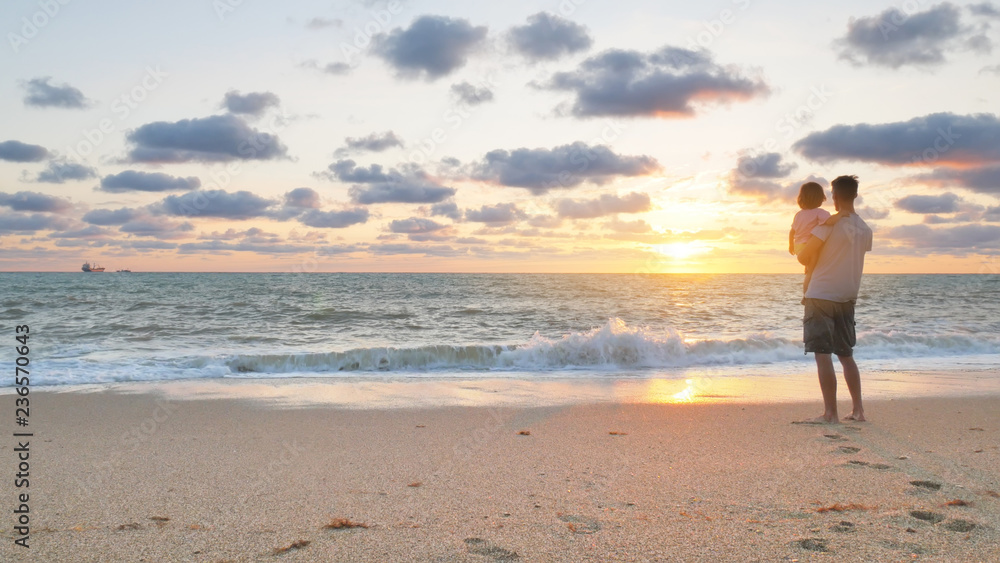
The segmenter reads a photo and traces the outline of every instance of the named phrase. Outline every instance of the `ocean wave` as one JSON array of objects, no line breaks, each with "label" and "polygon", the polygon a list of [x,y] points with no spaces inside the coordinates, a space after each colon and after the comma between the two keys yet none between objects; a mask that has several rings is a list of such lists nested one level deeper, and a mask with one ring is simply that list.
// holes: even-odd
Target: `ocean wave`
[{"label": "ocean wave", "polygon": [[[361,348],[338,352],[275,354],[240,354],[220,359],[233,374],[281,374],[365,371],[490,370],[542,371],[584,369],[606,370],[764,364],[805,359],[801,341],[759,334],[737,339],[688,339],[675,330],[629,326],[617,317],[592,330],[567,334],[559,338],[547,338],[536,332],[526,343],[507,345],[430,345],[411,347],[383,347]],[[913,335],[895,332],[870,332],[859,335],[858,354],[871,359],[882,359],[1000,353],[1000,339],[993,335]]]}]

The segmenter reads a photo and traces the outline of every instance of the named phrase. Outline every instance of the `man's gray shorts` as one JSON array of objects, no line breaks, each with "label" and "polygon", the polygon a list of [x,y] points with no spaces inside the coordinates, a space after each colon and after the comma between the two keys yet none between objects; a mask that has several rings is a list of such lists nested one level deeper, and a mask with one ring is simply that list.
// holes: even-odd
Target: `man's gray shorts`
[{"label": "man's gray shorts", "polygon": [[805,306],[803,322],[803,338],[806,353],[835,354],[839,356],[852,356],[856,340],[854,302],[841,303],[819,299],[807,299],[802,300]]}]

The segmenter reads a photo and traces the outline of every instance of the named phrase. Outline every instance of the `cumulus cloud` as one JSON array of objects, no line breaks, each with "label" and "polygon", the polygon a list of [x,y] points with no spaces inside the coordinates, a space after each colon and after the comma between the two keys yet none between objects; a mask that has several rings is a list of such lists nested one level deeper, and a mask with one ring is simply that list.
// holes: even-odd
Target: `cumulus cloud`
[{"label": "cumulus cloud", "polygon": [[345,147],[340,148],[335,152],[335,156],[343,156],[355,152],[381,152],[394,147],[404,147],[403,140],[391,130],[381,133],[372,133],[366,136],[357,138],[351,137],[345,138]]},{"label": "cumulus cloud", "polygon": [[780,199],[786,199],[798,193],[798,185],[790,186],[775,181],[788,177],[797,166],[793,163],[783,162],[783,156],[778,153],[762,153],[755,155],[743,155],[738,159],[736,168],[731,171],[728,182],[728,191],[736,195],[747,196],[765,200]]},{"label": "cumulus cloud", "polygon": [[154,192],[193,190],[199,188],[202,182],[196,177],[177,177],[162,173],[150,173],[139,171],[127,170],[117,174],[105,176],[101,181],[99,190],[107,192],[118,193],[133,191]]},{"label": "cumulus cloud", "polygon": [[85,214],[82,218],[86,222],[95,225],[107,226],[116,225],[122,225],[138,218],[144,214],[138,210],[130,208],[121,208],[116,210],[104,209],[95,209]]},{"label": "cumulus cloud", "polygon": [[41,77],[30,80],[23,84],[26,94],[23,101],[26,105],[36,107],[56,107],[74,109],[84,109],[90,106],[91,102],[86,98],[80,90],[67,84],[55,85],[50,83],[52,77]]},{"label": "cumulus cloud", "polygon": [[315,60],[308,60],[299,65],[300,67],[304,68],[317,70],[326,74],[337,75],[344,75],[349,73],[352,69],[351,65],[344,62],[333,62],[322,65]]},{"label": "cumulus cloud", "polygon": [[479,210],[473,209],[466,210],[465,215],[466,220],[472,222],[484,223],[492,227],[508,225],[514,223],[527,217],[525,212],[512,203],[502,203],[493,205],[482,205]]},{"label": "cumulus cloud", "polygon": [[898,243],[915,248],[932,251],[950,252],[963,250],[970,251],[992,250],[1000,248],[1000,226],[975,224],[941,228],[933,228],[926,225],[907,225],[894,227],[887,230],[883,236]]},{"label": "cumulus cloud", "polygon": [[968,189],[972,191],[996,196],[1000,196],[1000,165],[989,165],[980,167],[960,168],[938,168],[928,173],[915,176],[914,179],[928,185],[947,188],[956,186]]},{"label": "cumulus cloud", "polygon": [[605,223],[604,227],[615,232],[622,233],[636,234],[651,233],[654,229],[644,220],[640,219],[632,221],[623,221],[616,217]]},{"label": "cumulus cloud", "polygon": [[968,49],[989,53],[990,49],[989,39],[974,27],[962,25],[960,9],[947,1],[925,11],[909,14],[892,6],[875,16],[858,18],[849,22],[847,34],[839,40],[841,50],[840,57],[856,65],[866,65],[886,67],[896,69],[905,65],[924,66],[940,65],[946,62],[945,53]]},{"label": "cumulus cloud", "polygon": [[50,214],[35,213],[31,214],[15,212],[8,212],[4,213],[0,213],[0,234],[22,233],[26,233],[45,230],[65,230],[72,224],[71,220],[63,216]]},{"label": "cumulus cloud", "polygon": [[496,150],[487,153],[481,162],[472,165],[471,174],[473,178],[506,186],[526,188],[535,194],[543,194],[551,189],[576,187],[584,183],[603,184],[617,177],[629,177],[649,175],[661,170],[660,164],[651,156],[625,156],[614,153],[608,147],[600,145],[591,146],[581,141],[549,149],[541,148],[532,149],[520,148],[512,151]]},{"label": "cumulus cloud", "polygon": [[309,210],[301,215],[298,219],[302,224],[317,228],[344,228],[356,224],[366,223],[370,215],[368,210],[364,208],[354,208],[340,211],[323,211],[316,209]]},{"label": "cumulus cloud", "polygon": [[964,115],[949,113],[935,113],[901,122],[877,124],[837,125],[826,130],[812,133],[794,143],[793,149],[809,159],[821,162],[844,160],[870,162],[892,166],[907,165],[937,165],[952,164],[966,166],[992,162],[1000,163],[1000,120],[996,115],[987,113]]},{"label": "cumulus cloud", "polygon": [[532,60],[553,60],[562,56],[589,49],[593,42],[585,26],[546,12],[540,12],[528,17],[527,24],[511,28],[507,36],[508,42],[515,51]]},{"label": "cumulus cloud", "polygon": [[963,200],[958,196],[950,192],[939,195],[913,195],[907,196],[895,201],[894,206],[898,209],[912,213],[927,214],[952,213],[959,211],[959,203]]},{"label": "cumulus cloud", "polygon": [[468,55],[486,38],[487,28],[483,26],[474,26],[464,19],[455,19],[444,16],[425,15],[418,18],[406,30],[398,28],[388,33],[380,33],[372,36],[372,51],[394,68],[400,77],[413,79],[422,78],[433,80],[447,75],[465,65]]},{"label": "cumulus cloud", "polygon": [[432,233],[449,228],[449,225],[438,223],[430,219],[415,217],[399,220],[393,220],[389,225],[389,232],[403,234],[423,234]]},{"label": "cumulus cloud", "polygon": [[213,217],[243,220],[267,215],[267,209],[277,203],[273,200],[266,199],[247,191],[239,191],[232,193],[221,190],[197,190],[185,194],[168,196],[153,207],[154,211],[174,216],[190,216]]},{"label": "cumulus cloud", "polygon": [[137,236],[146,236],[161,239],[173,239],[186,237],[194,228],[190,222],[177,222],[161,216],[141,215],[121,225],[120,232]]},{"label": "cumulus cloud", "polygon": [[276,94],[269,92],[253,92],[245,94],[241,94],[237,91],[230,91],[225,94],[221,107],[233,114],[241,114],[259,117],[271,107],[278,107],[280,100]]},{"label": "cumulus cloud", "polygon": [[38,162],[46,159],[49,155],[49,151],[41,146],[28,144],[13,140],[0,142],[0,160],[12,162]]},{"label": "cumulus cloud", "polygon": [[296,188],[286,193],[284,201],[285,206],[290,207],[304,209],[316,209],[321,207],[320,196],[315,190],[307,187]]},{"label": "cumulus cloud", "polygon": [[65,199],[36,192],[22,191],[12,194],[8,194],[0,191],[0,206],[4,206],[8,207],[14,211],[22,211],[56,213],[62,213],[73,208],[72,203]]},{"label": "cumulus cloud", "polygon": [[192,162],[211,162],[241,160],[265,160],[285,158],[287,149],[276,136],[252,128],[240,118],[231,114],[189,119],[174,122],[155,122],[143,125],[127,134],[127,141],[133,145],[126,159],[131,162],[167,163]]},{"label": "cumulus cloud", "polygon": [[563,218],[578,219],[584,219],[600,217],[620,213],[637,213],[652,210],[652,205],[649,195],[641,192],[633,192],[622,196],[607,194],[601,194],[598,198],[577,200],[566,198],[558,200],[554,205],[558,215]]},{"label": "cumulus cloud", "polygon": [[48,236],[51,238],[76,239],[102,239],[107,237],[112,233],[110,230],[94,225],[70,231],[62,231],[50,233]]},{"label": "cumulus cloud", "polygon": [[431,179],[424,171],[414,168],[402,172],[395,169],[384,170],[379,164],[373,164],[366,168],[357,166],[355,161],[347,159],[334,162],[322,175],[330,179],[357,184],[350,188],[349,193],[355,203],[368,204],[394,202],[405,203],[438,203],[456,194],[456,189],[442,186]]},{"label": "cumulus cloud", "polygon": [[450,90],[459,102],[471,106],[479,105],[494,100],[494,93],[487,87],[478,87],[468,82],[462,82],[451,86]]},{"label": "cumulus cloud", "polygon": [[604,116],[640,116],[689,117],[695,115],[697,107],[713,103],[724,104],[767,95],[770,88],[759,78],[751,77],[736,67],[716,64],[707,51],[695,51],[669,46],[652,53],[616,49],[603,52],[582,62],[575,71],[557,73],[542,87],[575,93],[575,97],[569,109],[573,115],[581,117]]},{"label": "cumulus cloud", "polygon": [[97,170],[83,164],[61,160],[50,160],[45,169],[38,173],[35,179],[36,182],[61,184],[67,181],[75,181],[91,179],[97,177]]},{"label": "cumulus cloud", "polygon": [[430,213],[431,216],[443,216],[455,220],[461,219],[462,214],[455,202],[442,202],[431,206]]}]

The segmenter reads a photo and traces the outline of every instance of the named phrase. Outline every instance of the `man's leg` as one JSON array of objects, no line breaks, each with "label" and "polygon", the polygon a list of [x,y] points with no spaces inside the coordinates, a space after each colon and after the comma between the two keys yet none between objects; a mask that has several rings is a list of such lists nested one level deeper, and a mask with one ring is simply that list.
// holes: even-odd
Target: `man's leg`
[{"label": "man's leg", "polygon": [[815,357],[821,389],[824,401],[824,413],[820,420],[832,423],[839,422],[836,394],[837,392],[837,381],[831,354],[827,354],[815,353]]},{"label": "man's leg", "polygon": [[853,406],[852,414],[846,417],[845,420],[865,421],[862,399],[860,373],[858,366],[852,356],[837,356],[843,368],[844,376],[852,398]]}]

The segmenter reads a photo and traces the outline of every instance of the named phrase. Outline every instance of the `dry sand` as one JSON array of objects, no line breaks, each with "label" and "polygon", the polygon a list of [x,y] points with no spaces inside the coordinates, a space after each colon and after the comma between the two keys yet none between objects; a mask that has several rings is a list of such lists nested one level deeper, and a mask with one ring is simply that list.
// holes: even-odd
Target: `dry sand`
[{"label": "dry sand", "polygon": [[[7,561],[733,561],[1000,561],[1000,398],[908,399],[868,403],[870,423],[833,426],[791,425],[790,421],[817,414],[818,404],[596,404],[553,407],[452,407],[376,410],[321,407],[275,408],[261,402],[229,399],[169,401],[156,394],[32,392],[31,550],[14,547],[12,526],[14,443],[9,437],[0,450],[5,519],[0,559]],[[323,528],[338,517],[340,525],[363,524],[368,527]]]}]

